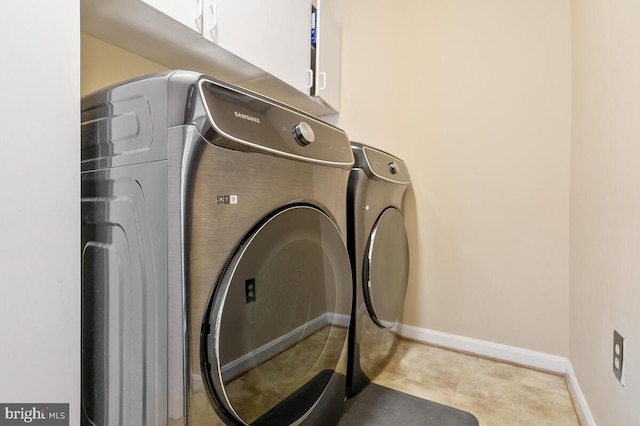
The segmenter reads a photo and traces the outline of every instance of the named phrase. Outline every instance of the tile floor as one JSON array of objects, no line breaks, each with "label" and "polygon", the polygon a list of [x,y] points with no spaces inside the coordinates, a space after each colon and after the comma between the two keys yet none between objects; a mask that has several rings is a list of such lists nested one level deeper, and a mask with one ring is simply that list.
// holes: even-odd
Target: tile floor
[{"label": "tile floor", "polygon": [[[580,426],[564,378],[559,376],[405,340],[400,340],[396,351],[389,363],[374,380],[375,383],[419,397],[467,411],[476,416],[482,426]],[[300,380],[285,386],[284,378],[301,376],[301,382],[326,367],[321,363],[310,368],[303,363],[292,362],[292,356],[299,351],[301,356],[316,360],[317,351],[326,351],[328,342],[335,340],[338,345],[343,341],[346,330],[325,328],[228,384],[227,390],[237,409],[242,409],[242,416],[249,421],[254,420],[299,386]],[[302,372],[290,371],[291,365],[297,365]],[[338,351],[331,358],[340,356]],[[286,376],[281,373],[288,370]]]},{"label": "tile floor", "polygon": [[573,407],[568,389],[562,377],[512,365],[489,360],[418,343],[401,340],[396,352],[388,365],[374,381],[375,383],[439,403],[464,410],[474,414],[482,426],[580,426],[579,422]]}]

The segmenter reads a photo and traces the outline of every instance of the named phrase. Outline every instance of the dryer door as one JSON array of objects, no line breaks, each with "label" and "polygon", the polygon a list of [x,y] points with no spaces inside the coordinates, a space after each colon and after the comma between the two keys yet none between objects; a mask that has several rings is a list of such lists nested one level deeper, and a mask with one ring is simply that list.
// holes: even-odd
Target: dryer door
[{"label": "dryer door", "polygon": [[307,205],[296,205],[277,211],[263,221],[247,235],[227,265],[213,293],[204,322],[201,342],[203,371],[207,372],[209,394],[219,413],[238,424],[294,424],[309,414],[335,374],[345,346],[352,297],[349,258],[339,230],[331,219],[317,208]]},{"label": "dryer door", "polygon": [[390,207],[383,211],[374,225],[366,249],[363,276],[364,294],[365,302],[370,316],[377,325],[384,328],[391,328],[397,323],[402,312],[408,280],[409,258],[408,240],[402,216],[397,209]]}]

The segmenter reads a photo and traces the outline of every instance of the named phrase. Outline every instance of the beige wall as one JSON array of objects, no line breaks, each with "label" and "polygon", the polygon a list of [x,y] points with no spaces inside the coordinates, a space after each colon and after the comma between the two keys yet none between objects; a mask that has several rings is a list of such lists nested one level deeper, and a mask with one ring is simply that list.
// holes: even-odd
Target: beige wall
[{"label": "beige wall", "polygon": [[414,0],[405,2],[352,0],[343,4],[342,100],[339,122],[352,139],[390,151],[407,161],[414,185],[405,203],[412,258],[409,287],[403,323],[562,356],[569,354],[569,293],[568,282],[570,117],[571,111],[570,0],[495,0],[479,2],[456,0]]},{"label": "beige wall", "polygon": [[121,81],[147,74],[168,70],[164,66],[85,34],[81,34],[81,94],[84,95],[101,88]]},{"label": "beige wall", "polygon": [[[640,210],[640,55],[640,27],[638,23],[640,3],[636,1],[581,0],[573,2],[572,12],[574,81],[571,168],[571,362],[598,425],[639,425],[640,419],[637,403],[640,399]],[[620,386],[612,372],[612,333],[615,328],[626,338],[625,372],[626,387]]]}]

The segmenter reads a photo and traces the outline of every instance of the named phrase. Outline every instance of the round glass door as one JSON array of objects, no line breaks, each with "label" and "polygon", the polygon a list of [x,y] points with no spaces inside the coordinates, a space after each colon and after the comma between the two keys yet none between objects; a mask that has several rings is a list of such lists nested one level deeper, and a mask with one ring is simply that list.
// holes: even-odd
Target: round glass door
[{"label": "round glass door", "polygon": [[203,371],[208,371],[208,388],[218,410],[238,424],[293,424],[306,416],[325,390],[339,363],[347,337],[352,293],[349,258],[339,230],[329,217],[313,206],[297,205],[275,212],[248,234],[229,262],[211,298],[202,333]]},{"label": "round glass door", "polygon": [[384,328],[391,328],[396,324],[402,313],[408,280],[409,260],[409,254],[408,241],[402,216],[396,208],[387,208],[377,220],[372,230],[366,249],[363,275],[364,295],[366,305],[370,316],[377,325]]}]

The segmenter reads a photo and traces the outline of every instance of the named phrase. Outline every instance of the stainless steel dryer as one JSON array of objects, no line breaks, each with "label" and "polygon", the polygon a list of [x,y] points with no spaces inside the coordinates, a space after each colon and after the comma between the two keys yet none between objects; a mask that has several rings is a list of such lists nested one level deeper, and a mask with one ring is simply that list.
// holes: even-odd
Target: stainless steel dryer
[{"label": "stainless steel dryer", "polygon": [[354,282],[354,300],[349,339],[349,354],[347,380],[348,395],[355,395],[380,373],[397,348],[398,339],[391,329],[398,321],[402,312],[407,288],[409,261],[409,250],[402,212],[403,197],[410,182],[409,174],[404,161],[380,150],[355,142],[351,142],[356,162],[350,174],[347,196],[348,216],[348,248],[351,259]]},{"label": "stainless steel dryer", "polygon": [[82,99],[82,423],[95,425],[336,424],[344,406],[347,336],[352,300],[352,280],[346,244],[346,190],[353,157],[347,136],[342,131],[293,108],[196,73],[177,71],[142,78],[99,91]]}]

